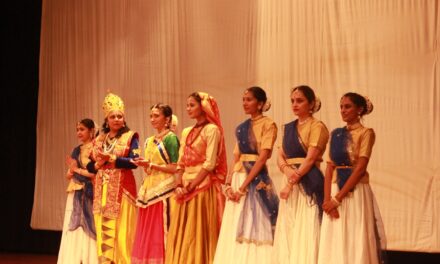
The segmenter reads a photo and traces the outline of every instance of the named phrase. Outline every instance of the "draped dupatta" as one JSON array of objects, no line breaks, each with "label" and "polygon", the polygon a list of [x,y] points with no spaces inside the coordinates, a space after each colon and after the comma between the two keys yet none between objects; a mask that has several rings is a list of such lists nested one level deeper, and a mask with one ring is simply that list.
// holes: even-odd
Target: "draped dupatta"
[{"label": "draped dupatta", "polygon": [[352,163],[348,151],[348,145],[351,141],[351,135],[345,126],[344,127],[333,130],[331,137],[330,146],[330,157],[333,162],[336,166],[337,176],[337,182],[339,189],[342,189],[348,179],[352,173],[353,168],[352,167]]},{"label": "draped dupatta", "polygon": [[[69,225],[69,230],[72,231],[80,227],[83,227],[83,229],[87,235],[96,240],[96,233],[94,221],[93,216],[93,186],[92,179],[88,177],[81,175],[75,172],[73,176],[73,181],[82,185],[83,185],[83,189],[75,190],[73,202],[73,209],[70,220]],[[71,157],[76,160],[78,168],[85,168],[80,159],[81,150],[80,149],[80,145],[73,150]]]},{"label": "draped dupatta", "polygon": [[[322,205],[324,196],[323,192],[324,188],[324,178],[322,173],[319,168],[314,164],[311,169],[302,177],[301,176],[300,184],[306,195],[310,197],[313,202],[318,205],[320,216],[322,216]],[[294,121],[289,123],[284,126],[284,134],[282,146],[287,159],[296,158],[305,158],[307,155],[307,151],[301,142],[301,140],[297,128],[298,119]],[[300,166],[300,164],[295,164],[296,168]]]},{"label": "draped dupatta", "polygon": [[207,120],[211,123],[216,125],[219,128],[221,136],[217,156],[217,162],[214,171],[215,182],[224,183],[227,172],[226,150],[225,146],[224,137],[224,132],[220,116],[220,112],[216,100],[211,96],[206,93],[202,92],[198,92],[198,93],[202,100],[201,105],[203,110],[206,115]]},{"label": "draped dupatta", "polygon": [[[148,175],[146,175],[142,184],[139,189],[136,204],[140,207],[145,208],[163,200],[171,196],[175,188],[174,174],[154,170],[150,170]],[[145,147],[145,158],[154,164],[163,165],[173,163],[163,141],[153,136],[146,140]],[[175,136],[173,132],[168,132],[171,133],[164,137],[164,141],[168,137]],[[175,149],[179,149],[179,143],[176,139]]]},{"label": "draped dupatta", "polygon": [[[248,194],[246,195],[243,208],[253,208],[257,202],[262,207],[266,217],[269,218],[272,228],[272,233],[273,233],[276,223],[278,212],[279,199],[275,192],[273,182],[269,176],[266,164],[258,173],[248,186]],[[251,125],[251,119],[248,119],[237,127],[236,132],[236,136],[240,153],[243,154],[254,155],[258,158],[257,143]],[[254,210],[249,211],[243,210],[240,215],[237,232],[237,241],[244,237],[244,230],[248,230],[253,229],[247,226],[250,223],[245,221],[246,217],[246,214],[255,214]],[[242,161],[242,162],[247,174],[251,171],[255,163],[253,160],[247,161]],[[258,235],[259,230],[255,230],[247,237],[244,239],[251,241],[257,241],[259,236]],[[252,219],[257,219],[257,215],[253,215]]]}]

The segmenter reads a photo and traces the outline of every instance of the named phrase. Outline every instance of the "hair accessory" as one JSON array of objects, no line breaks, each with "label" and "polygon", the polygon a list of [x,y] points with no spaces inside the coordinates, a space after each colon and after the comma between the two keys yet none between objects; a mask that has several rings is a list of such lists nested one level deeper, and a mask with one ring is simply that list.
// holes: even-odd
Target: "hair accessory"
[{"label": "hair accessory", "polygon": [[175,132],[176,129],[178,125],[178,120],[177,116],[173,114],[171,118],[171,127],[170,127],[173,132]]},{"label": "hair accessory", "polygon": [[321,107],[321,101],[319,97],[315,95],[315,102],[313,107],[312,112],[315,113],[319,111]]},{"label": "hair accessory", "polygon": [[364,96],[366,102],[367,108],[365,114],[366,115],[370,114],[373,110],[374,108],[372,103],[368,97],[366,96]]},{"label": "hair accessory", "polygon": [[266,112],[270,109],[271,105],[271,102],[268,98],[262,108],[262,112]]}]

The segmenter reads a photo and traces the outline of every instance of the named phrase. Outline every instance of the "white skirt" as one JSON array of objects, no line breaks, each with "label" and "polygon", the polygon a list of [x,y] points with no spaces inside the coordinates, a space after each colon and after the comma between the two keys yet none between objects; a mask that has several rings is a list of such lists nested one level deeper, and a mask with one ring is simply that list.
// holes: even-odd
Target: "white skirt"
[{"label": "white skirt", "polygon": [[320,223],[318,206],[311,201],[310,197],[300,190],[300,186],[296,183],[293,187],[288,199],[280,199],[280,204],[276,228],[273,252],[273,259],[272,263],[277,264],[291,263],[306,264],[316,264],[318,257],[318,250],[320,234]]},{"label": "white skirt", "polygon": [[[337,263],[338,264],[375,264],[380,263],[380,257],[381,249],[385,249],[386,243],[384,233],[383,224],[373,193],[368,183],[358,183],[353,192],[346,196],[338,208],[339,215],[339,219],[332,219],[324,213],[322,224],[318,263],[327,264]],[[336,195],[339,190],[337,184],[332,184],[332,196]]]},{"label": "white skirt", "polygon": [[[244,197],[242,197],[238,203],[230,201],[226,201],[220,233],[215,254],[214,263],[220,264],[229,263],[258,263],[262,264],[267,263],[271,263],[272,253],[272,245],[270,244],[247,242],[240,243],[236,241],[238,223],[244,204]],[[272,229],[270,221],[264,214],[263,208],[257,205],[254,209],[254,214],[257,215],[256,219],[247,219],[258,225],[259,230],[270,230]],[[236,191],[241,185],[246,178],[248,174],[242,173],[235,172],[232,177],[231,187]],[[262,239],[266,239],[264,236]]]},{"label": "white skirt", "polygon": [[81,227],[80,227],[73,231],[69,231],[69,225],[71,216],[73,209],[74,192],[69,192],[67,198],[66,207],[63,226],[62,237],[59,251],[58,260],[57,264],[91,264],[98,263],[97,248],[96,241],[87,235]]}]

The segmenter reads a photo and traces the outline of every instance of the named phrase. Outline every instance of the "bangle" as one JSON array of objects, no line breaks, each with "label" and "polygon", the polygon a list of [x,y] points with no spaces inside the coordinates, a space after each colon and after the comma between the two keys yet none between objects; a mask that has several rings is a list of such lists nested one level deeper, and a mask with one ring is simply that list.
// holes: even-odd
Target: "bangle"
[{"label": "bangle", "polygon": [[233,188],[231,186],[227,186],[226,184],[226,186],[223,190],[224,195],[227,195],[228,190],[231,190]]},{"label": "bangle", "polygon": [[117,158],[115,154],[111,154],[109,158],[108,162],[113,163],[115,162],[116,158]]},{"label": "bangle", "polygon": [[191,187],[191,183],[189,183],[185,188],[185,189],[188,193],[192,192],[195,188],[196,187]]},{"label": "bangle", "polygon": [[287,165],[288,167],[288,164],[286,163],[284,163],[280,165],[280,170],[283,174],[284,172],[284,170]]},{"label": "bangle", "polygon": [[237,193],[241,195],[242,196],[246,195],[247,189],[246,191],[242,191],[240,187],[237,191]]},{"label": "bangle", "polygon": [[332,197],[331,200],[335,202],[338,208],[340,206],[341,202],[340,202],[334,197]]}]

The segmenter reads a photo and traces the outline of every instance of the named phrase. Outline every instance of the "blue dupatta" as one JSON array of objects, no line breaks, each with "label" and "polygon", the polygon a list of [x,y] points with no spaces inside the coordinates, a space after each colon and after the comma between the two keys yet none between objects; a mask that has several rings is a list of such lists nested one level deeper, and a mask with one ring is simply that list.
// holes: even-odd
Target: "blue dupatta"
[{"label": "blue dupatta", "polygon": [[[267,168],[265,165],[254,179],[250,183],[248,186],[248,194],[246,195],[243,208],[254,208],[257,202],[263,209],[265,215],[270,221],[272,228],[272,238],[276,223],[278,212],[279,199],[273,187],[274,187],[273,183],[270,177],[269,177]],[[257,144],[251,125],[251,119],[248,119],[237,127],[236,134],[238,145],[241,154],[249,154],[258,155]],[[253,220],[258,218],[255,214],[255,210],[248,211],[244,209],[240,214],[237,232],[237,238],[244,237],[244,230],[252,230],[247,239],[251,241],[257,241],[258,239],[257,233],[262,231],[257,229],[255,230],[248,226],[250,224],[245,221],[246,214],[252,214]],[[243,161],[243,165],[248,175],[255,163],[255,161]]]},{"label": "blue dupatta", "polygon": [[[314,164],[311,169],[300,179],[300,183],[306,195],[310,197],[313,202],[318,205],[319,213],[320,217],[322,217],[323,209],[322,211],[322,206],[324,195],[323,191],[324,189],[324,177],[322,173],[319,168]],[[297,125],[298,119],[289,123],[284,126],[284,135],[282,144],[284,153],[288,159],[293,158],[304,158],[307,156],[307,152],[304,148],[300,141],[300,137],[297,130]],[[299,164],[295,164],[296,167],[299,167]]]},{"label": "blue dupatta", "polygon": [[352,173],[352,164],[349,156],[348,149],[348,145],[351,140],[351,135],[345,126],[341,128],[338,128],[333,131],[331,135],[330,148],[330,157],[333,162],[336,166],[347,166],[347,168],[336,168],[337,172],[337,182],[339,189],[342,189],[348,179]]},{"label": "blue dupatta", "polygon": [[[70,220],[69,225],[69,230],[72,231],[76,230],[77,228],[81,226],[87,235],[96,240],[96,233],[93,215],[93,186],[91,178],[81,175],[75,172],[73,176],[73,181],[83,184],[83,189],[75,190],[73,202],[73,209]],[[71,157],[76,160],[78,167],[82,169],[80,158],[80,147],[78,146],[72,151]]]}]

